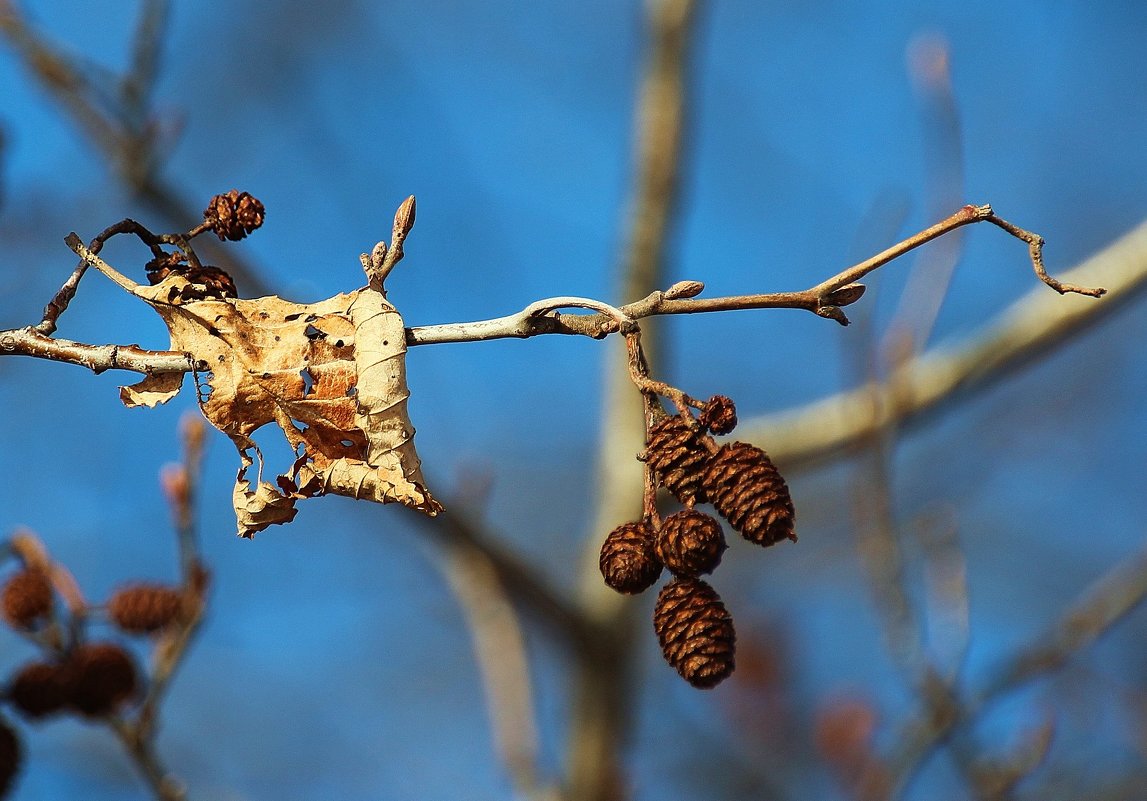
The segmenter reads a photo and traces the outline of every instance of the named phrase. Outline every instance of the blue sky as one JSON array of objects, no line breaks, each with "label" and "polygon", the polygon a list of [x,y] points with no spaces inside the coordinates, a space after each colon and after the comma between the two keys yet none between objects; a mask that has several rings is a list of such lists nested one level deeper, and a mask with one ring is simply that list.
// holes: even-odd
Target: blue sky
[{"label": "blue sky", "polygon": [[[418,195],[418,220],[389,294],[410,325],[500,316],[546,295],[586,295],[616,302],[613,279],[631,160],[631,120],[642,47],[640,2],[474,3],[285,3],[176,3],[156,98],[171,147],[162,175],[200,204],[232,186],[256,194],[268,208],[265,228],[235,248],[259,264],[264,279],[290,300],[313,301],[362,284],[357,254],[388,233],[391,212],[408,193]],[[669,279],[703,279],[712,295],[805,288],[892,239],[929,224],[927,109],[907,72],[907,48],[925,34],[948,41],[967,202],[991,203],[1003,217],[1045,235],[1049,270],[1071,267],[1147,215],[1147,103],[1143,102],[1147,13],[1140,3],[994,2],[759,3],[703,3],[695,40],[680,215],[670,238]],[[509,784],[495,761],[466,630],[422,536],[399,511],[330,499],[306,503],[295,524],[237,542],[228,499],[237,461],[226,439],[214,437],[206,467],[201,542],[216,575],[212,615],[171,697],[160,747],[200,798],[313,798],[510,798]],[[900,451],[897,490],[905,520],[936,505],[955,510],[968,552],[974,631],[971,672],[1033,635],[1077,591],[1140,541],[1144,516],[1141,318],[1129,307],[1055,356],[912,435]],[[466,470],[487,473],[493,484],[486,519],[545,573],[569,584],[590,519],[602,363],[620,344],[556,338],[417,348],[409,355],[410,408],[429,481],[447,497]],[[38,360],[0,360],[0,526],[33,526],[96,599],[125,577],[172,577],[175,550],[155,475],[177,452],[175,428],[191,394],[158,411],[124,410],[114,388],[130,376],[99,375]],[[853,556],[840,470],[801,475],[792,482],[803,525],[798,546],[765,554],[741,549],[720,578],[737,620],[783,621],[801,670],[793,694],[806,712],[831,688],[862,688],[893,710],[902,708]],[[0,48],[0,121],[5,133],[0,238],[0,327],[31,323],[74,263],[61,238],[72,229],[86,237],[126,215],[161,226],[157,213],[135,202],[11,56]],[[800,312],[778,311],[695,316],[666,325],[671,358],[653,369],[697,396],[722,392],[736,398],[743,418],[812,400],[843,386],[840,350],[856,332]],[[30,732],[31,763],[17,798],[130,798],[138,786],[101,731],[59,722]],[[658,720],[721,729],[721,692],[699,695],[672,680],[645,631],[641,714],[632,761],[638,798],[692,797],[697,790],[665,768]],[[995,229],[972,229],[935,332],[938,340],[967,333],[1035,284],[1022,246]],[[27,13],[56,40],[113,69],[123,65],[133,16],[121,3],[32,2]],[[163,347],[166,332],[148,309],[92,274],[63,321],[62,337]],[[534,634],[546,767],[560,766],[566,713],[560,662]],[[1144,633],[1141,614],[1095,658],[1098,674],[1137,683],[1129,629]],[[912,260],[885,269],[867,303],[886,319]],[[881,238],[862,223],[897,206],[907,210],[902,227]],[[107,249],[112,263],[141,277],[142,251],[118,244]],[[805,794],[832,790],[811,778],[794,785]],[[4,636],[14,665],[28,649]]]}]

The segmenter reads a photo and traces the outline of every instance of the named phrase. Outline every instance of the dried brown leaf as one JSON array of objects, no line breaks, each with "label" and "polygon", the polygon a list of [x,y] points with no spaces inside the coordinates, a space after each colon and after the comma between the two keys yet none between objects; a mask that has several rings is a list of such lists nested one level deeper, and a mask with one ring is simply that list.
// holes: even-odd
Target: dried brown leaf
[{"label": "dried brown leaf", "polygon": [[[435,516],[442,508],[426,488],[413,442],[414,430],[408,416],[405,371],[405,328],[401,317],[380,292],[369,287],[311,304],[296,304],[277,297],[187,300],[196,296],[185,277],[173,274],[154,286],[139,285],[103,264],[95,264],[114,281],[153,307],[169,327],[173,350],[185,351],[211,371],[195,374],[203,415],[234,442],[243,462],[233,495],[242,537],[293,518],[295,499],[332,493],[384,503],[397,502]],[[298,458],[276,486],[259,479],[254,490],[244,476],[254,454],[263,462],[251,434],[272,421],[280,427]],[[127,406],[152,406],[170,399],[180,390],[181,374],[151,376],[120,393]]]},{"label": "dried brown leaf", "polygon": [[236,482],[233,493],[233,502],[236,513],[240,535],[248,537],[272,525],[290,522],[296,515],[294,496],[281,494],[274,486],[266,482],[259,482],[254,492],[241,473]]}]

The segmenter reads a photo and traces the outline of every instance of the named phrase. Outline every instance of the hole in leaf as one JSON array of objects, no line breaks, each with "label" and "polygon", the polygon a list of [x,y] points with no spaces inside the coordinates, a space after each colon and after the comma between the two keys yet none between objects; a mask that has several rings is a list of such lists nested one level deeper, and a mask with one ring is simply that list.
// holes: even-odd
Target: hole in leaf
[{"label": "hole in leaf", "polygon": [[353,384],[347,387],[346,394],[347,397],[354,397],[357,393],[357,386]]},{"label": "hole in leaf", "polygon": [[304,397],[311,395],[314,391],[314,378],[309,369],[305,369],[299,372],[304,382],[304,391],[303,393]]},{"label": "hole in leaf", "polygon": [[312,325],[308,325],[304,331],[304,336],[309,340],[313,341],[324,338],[326,337],[326,333]]}]

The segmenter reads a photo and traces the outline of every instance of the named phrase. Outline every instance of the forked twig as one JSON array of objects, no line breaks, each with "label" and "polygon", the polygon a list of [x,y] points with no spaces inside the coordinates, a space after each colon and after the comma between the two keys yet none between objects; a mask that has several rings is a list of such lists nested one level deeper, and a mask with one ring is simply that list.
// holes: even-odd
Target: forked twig
[{"label": "forked twig", "polygon": [[[619,330],[618,318],[637,320],[653,316],[767,308],[798,308],[848,324],[842,308],[860,299],[864,288],[855,281],[919,246],[963,225],[988,221],[1027,243],[1034,270],[1044,283],[1061,293],[1076,293],[1099,298],[1107,290],[1058,281],[1047,274],[1042,261],[1043,238],[999,218],[986,206],[966,206],[946,219],[804,291],[708,298],[682,297],[659,290],[638,301],[618,307],[585,298],[557,297],[536,301],[514,314],[482,321],[407,328],[407,345],[473,342],[504,338],[525,338],[546,334],[566,334],[602,338]],[[106,238],[119,233],[133,233],[154,250],[161,244],[176,245],[191,259],[195,257],[186,239],[205,230],[202,225],[183,235],[155,235],[134,221],[126,220],[100,233],[87,248],[73,234],[67,242],[83,261],[48,304],[42,321],[38,326],[0,331],[0,355],[23,355],[78,364],[98,372],[109,369],[125,369],[148,374],[186,372],[198,369],[184,353],[143,350],[135,346],[94,346],[70,342],[65,347],[54,346],[48,336],[75,293],[75,288],[88,265],[99,264],[106,274],[118,274],[96,255]],[[394,265],[394,245],[377,265],[384,275]],[[568,306],[596,309],[594,314],[562,314],[555,310]],[[413,203],[408,199],[399,212],[409,204],[409,220],[413,222]],[[365,266],[371,269],[373,257],[363,257]]]}]

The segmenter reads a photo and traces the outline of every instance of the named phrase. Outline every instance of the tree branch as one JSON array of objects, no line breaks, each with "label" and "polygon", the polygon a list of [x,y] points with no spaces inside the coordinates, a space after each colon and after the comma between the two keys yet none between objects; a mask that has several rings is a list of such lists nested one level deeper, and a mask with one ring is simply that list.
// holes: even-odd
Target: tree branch
[{"label": "tree branch", "polygon": [[[610,311],[591,314],[561,314],[554,309],[568,305],[603,309],[609,305],[591,299],[559,297],[537,301],[514,314],[482,321],[407,328],[407,345],[418,345],[481,341],[504,338],[524,338],[546,334],[565,334],[602,338],[619,330],[616,311],[633,320],[663,315],[769,308],[793,308],[809,310],[844,324],[849,323],[841,308],[859,300],[865,288],[854,281],[927,242],[964,225],[985,221],[997,225],[1028,244],[1034,270],[1043,282],[1062,294],[1069,292],[1099,297],[1107,290],[1059,281],[1047,275],[1042,263],[1042,238],[997,217],[988,206],[967,206],[942,221],[804,291],[705,298],[680,296],[701,291],[701,282],[684,282],[666,291],[654,291],[642,299]],[[0,355],[23,355],[78,364],[98,372],[108,369],[124,369],[148,374],[182,372],[200,369],[188,354],[166,351],[145,351],[134,345],[95,346],[53,339],[30,327],[0,331]],[[107,274],[116,272],[74,236],[68,238],[69,245],[83,260],[73,279],[89,264],[99,264]]]},{"label": "tree branch", "polygon": [[[155,157],[162,129],[148,103],[162,46],[167,39],[165,30],[169,4],[164,0],[149,0],[141,7],[128,72],[119,76],[99,74],[81,64],[36,32],[12,2],[0,2],[0,31],[34,80],[55,100],[87,139],[99,150],[127,188],[177,226],[200,217],[195,207],[156,174],[159,160]],[[207,242],[204,246],[214,263],[222,267],[253,296],[272,294],[272,290],[253,267],[233,250],[220,247],[218,243]]]},{"label": "tree branch", "polygon": [[0,331],[0,356],[20,355],[74,364],[87,368],[98,374],[110,369],[128,370],[146,374],[171,373],[184,373],[207,369],[205,364],[196,363],[189,354],[172,351],[152,351],[143,349],[136,345],[94,345],[46,336],[30,327]]},{"label": "tree branch", "polygon": [[1143,224],[1063,275],[1070,280],[1111,286],[1111,292],[1102,304],[1075,302],[1051,296],[1037,288],[1027,293],[974,334],[954,344],[937,347],[895,369],[883,384],[858,388],[790,410],[741,422],[741,436],[753,442],[766,443],[771,457],[787,467],[812,463],[857,446],[878,429],[888,425],[893,417],[898,426],[916,422],[955,397],[986,388],[1018,368],[1049,353],[1063,341],[1117,312],[1147,288],[1147,223]]}]

